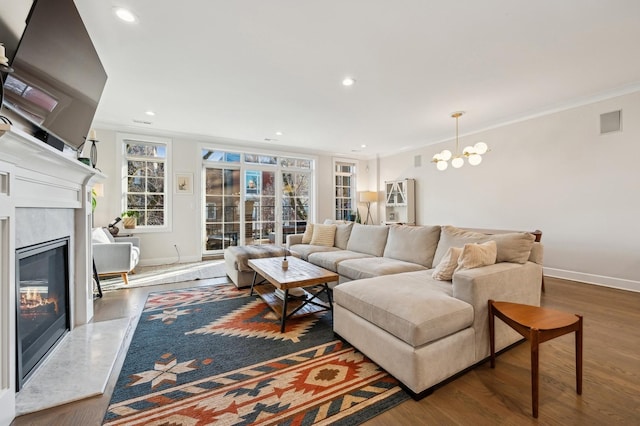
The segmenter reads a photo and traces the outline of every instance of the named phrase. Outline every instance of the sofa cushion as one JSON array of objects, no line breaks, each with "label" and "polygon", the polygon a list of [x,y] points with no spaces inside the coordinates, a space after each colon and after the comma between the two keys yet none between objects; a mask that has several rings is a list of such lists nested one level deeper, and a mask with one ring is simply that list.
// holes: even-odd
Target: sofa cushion
[{"label": "sofa cushion", "polygon": [[380,257],[383,255],[387,239],[389,228],[388,226],[380,225],[365,225],[354,223],[347,246],[347,250],[364,253]]},{"label": "sofa cushion", "polygon": [[353,226],[354,222],[348,222],[350,223],[338,224],[336,226],[336,231],[335,235],[334,246],[344,250],[346,250],[350,236]]},{"label": "sofa cushion", "polygon": [[316,245],[304,244],[298,244],[290,246],[289,250],[295,255],[308,262],[309,255],[316,252],[333,251],[338,251],[341,249],[334,247],[320,246]]},{"label": "sofa cushion", "polygon": [[508,262],[524,264],[528,260],[535,241],[535,236],[526,232],[520,233],[508,233],[491,235],[490,240],[497,242],[497,258],[496,262]]},{"label": "sofa cushion", "polygon": [[394,225],[389,228],[387,240],[383,255],[386,257],[419,264],[428,268],[432,267],[434,255],[437,247],[440,234],[440,226],[414,226]]},{"label": "sofa cushion", "polygon": [[337,304],[381,328],[412,346],[417,347],[450,335],[472,325],[474,311],[471,305],[451,296],[452,288],[448,283],[432,280],[428,271],[420,271],[401,274],[390,277],[379,277],[348,282],[338,285],[334,290],[334,299]]},{"label": "sofa cushion", "polygon": [[438,264],[446,252],[451,247],[462,247],[467,243],[482,243],[488,241],[496,241],[497,245],[497,262],[527,263],[535,238],[532,234],[525,232],[518,232],[490,235],[473,231],[469,231],[451,226],[442,226],[440,237],[434,258],[434,264]]},{"label": "sofa cushion", "polygon": [[334,247],[334,242],[336,229],[336,225],[314,224],[313,229],[313,233],[312,238],[310,244],[330,247]]},{"label": "sofa cushion", "polygon": [[342,276],[353,280],[400,273],[414,271],[426,270],[427,268],[419,264],[383,257],[368,257],[366,258],[345,260],[339,263],[337,267],[337,272]]},{"label": "sofa cushion", "polygon": [[454,247],[450,247],[447,252],[443,257],[440,262],[432,272],[432,278],[436,280],[447,281],[452,281],[453,274],[458,266],[458,262],[460,255],[462,252],[462,248]]},{"label": "sofa cushion", "polygon": [[312,239],[314,227],[314,224],[310,223],[306,225],[306,227],[304,233],[302,237],[302,244],[310,244]]},{"label": "sofa cushion", "polygon": [[367,254],[345,250],[338,250],[334,251],[325,251],[312,253],[308,257],[308,261],[313,264],[332,271],[337,272],[338,265],[343,261],[352,259],[367,258],[373,258],[373,256]]},{"label": "sofa cushion", "polygon": [[464,246],[458,260],[458,270],[467,269],[471,269],[491,265],[496,263],[497,253],[497,246],[495,241],[489,241],[480,244],[474,243],[469,243]]}]

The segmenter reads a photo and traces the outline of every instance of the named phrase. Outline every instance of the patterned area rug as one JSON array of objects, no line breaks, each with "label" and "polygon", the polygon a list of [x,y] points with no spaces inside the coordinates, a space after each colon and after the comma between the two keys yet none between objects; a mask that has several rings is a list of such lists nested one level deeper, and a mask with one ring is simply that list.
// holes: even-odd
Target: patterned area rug
[{"label": "patterned area rug", "polygon": [[230,285],[217,285],[150,294],[134,335],[104,420],[105,425],[259,425],[282,424],[287,425],[358,424],[408,399],[396,380],[348,344],[334,338],[329,311],[287,321],[285,333],[279,333],[279,323],[269,307],[260,299]]}]

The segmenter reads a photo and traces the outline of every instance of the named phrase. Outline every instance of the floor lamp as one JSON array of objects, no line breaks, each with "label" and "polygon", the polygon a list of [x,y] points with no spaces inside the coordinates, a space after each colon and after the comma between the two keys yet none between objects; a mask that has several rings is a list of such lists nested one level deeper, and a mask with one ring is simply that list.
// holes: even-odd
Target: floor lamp
[{"label": "floor lamp", "polygon": [[366,204],[367,208],[367,213],[366,218],[364,224],[369,224],[369,220],[373,224],[372,217],[370,211],[370,204],[373,202],[377,202],[378,195],[377,192],[369,191],[362,191],[359,196],[359,201]]}]

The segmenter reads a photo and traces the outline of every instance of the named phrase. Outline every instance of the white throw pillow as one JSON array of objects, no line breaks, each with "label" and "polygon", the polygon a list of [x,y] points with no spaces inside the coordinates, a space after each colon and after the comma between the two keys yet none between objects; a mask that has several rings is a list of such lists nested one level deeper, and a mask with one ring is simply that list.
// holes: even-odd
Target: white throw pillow
[{"label": "white throw pillow", "polygon": [[496,263],[497,255],[497,245],[495,241],[488,241],[482,244],[470,243],[465,244],[458,260],[458,266],[457,270],[478,268],[479,267],[491,265]]},{"label": "white throw pillow", "polygon": [[109,243],[111,242],[108,237],[105,233],[105,230],[102,228],[94,228],[92,231],[92,243],[100,244],[105,243]]},{"label": "white throw pillow", "polygon": [[336,225],[315,224],[313,228],[313,233],[310,245],[317,245],[324,246],[333,247],[336,229]]},{"label": "white throw pillow", "polygon": [[438,265],[437,265],[432,274],[432,278],[438,280],[447,281],[451,281],[454,273],[458,265],[458,261],[463,249],[456,247],[450,247],[447,251]]}]

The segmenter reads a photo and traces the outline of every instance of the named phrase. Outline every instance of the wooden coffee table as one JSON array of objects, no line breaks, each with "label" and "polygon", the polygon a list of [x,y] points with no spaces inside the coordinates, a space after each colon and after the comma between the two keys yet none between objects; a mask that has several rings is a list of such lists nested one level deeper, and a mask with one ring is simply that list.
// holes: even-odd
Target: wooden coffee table
[{"label": "wooden coffee table", "polygon": [[565,334],[575,332],[576,384],[577,395],[582,395],[582,362],[583,320],[581,316],[541,307],[508,302],[504,302],[489,300],[488,305],[489,310],[490,364],[491,368],[495,368],[495,331],[494,316],[499,318],[529,341],[531,346],[531,373],[532,395],[532,411],[534,419],[538,417],[539,367],[539,344]]},{"label": "wooden coffee table", "polygon": [[[326,310],[333,310],[332,298],[328,283],[338,281],[339,275],[295,257],[287,257],[289,264],[287,269],[282,268],[283,257],[271,257],[273,258],[249,259],[248,266],[254,270],[254,277],[251,288],[251,296],[255,290],[270,307],[281,318],[281,333],[285,330],[286,319],[296,316],[302,316]],[[294,297],[288,295],[291,288],[303,288],[303,295]],[[262,276],[270,284],[258,285],[257,281],[258,274]],[[281,300],[275,293],[276,289],[282,290],[285,295]],[[322,294],[326,294],[328,302],[325,302],[318,298]],[[314,291],[308,287],[314,287],[318,290]]]}]

